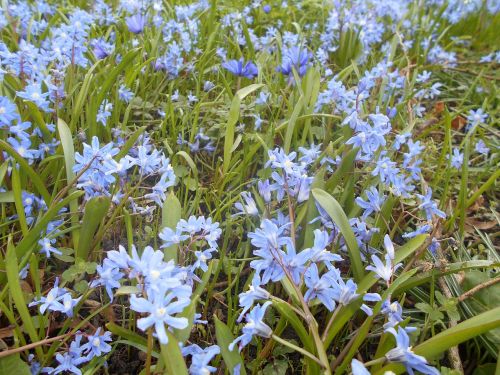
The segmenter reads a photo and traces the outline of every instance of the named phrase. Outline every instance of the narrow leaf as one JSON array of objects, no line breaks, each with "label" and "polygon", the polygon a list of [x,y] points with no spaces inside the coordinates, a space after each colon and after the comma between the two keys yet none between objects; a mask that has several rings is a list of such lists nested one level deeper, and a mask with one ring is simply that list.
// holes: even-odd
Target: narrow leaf
[{"label": "narrow leaf", "polygon": [[357,241],[350,225],[347,217],[339,203],[329,194],[323,190],[317,188],[312,190],[313,196],[320,205],[328,214],[334,222],[339,228],[346,242],[353,271],[355,280],[359,282],[362,278],[364,274],[363,267]]},{"label": "narrow leaf", "polygon": [[233,347],[233,351],[230,351],[228,347],[230,343],[234,341],[234,338],[230,330],[225,323],[221,321],[214,315],[215,326],[217,342],[219,347],[226,366],[230,374],[233,375],[235,366],[240,365],[240,374],[245,375],[246,371],[244,365],[243,360],[237,349]]}]

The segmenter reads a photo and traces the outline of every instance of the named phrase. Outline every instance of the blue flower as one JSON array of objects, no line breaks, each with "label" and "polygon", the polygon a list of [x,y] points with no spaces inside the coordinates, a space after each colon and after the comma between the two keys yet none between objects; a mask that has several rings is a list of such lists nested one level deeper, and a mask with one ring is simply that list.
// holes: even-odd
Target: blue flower
[{"label": "blue flower", "polygon": [[247,323],[242,330],[243,334],[234,340],[228,347],[231,352],[237,343],[239,343],[239,352],[250,342],[255,335],[267,338],[271,337],[272,333],[272,329],[262,321],[264,317],[266,309],[271,304],[271,300],[261,305],[257,305],[247,314],[245,318]]},{"label": "blue flower", "polygon": [[377,255],[372,255],[371,258],[374,266],[370,265],[366,267],[366,269],[375,272],[376,276],[384,280],[389,283],[395,271],[403,265],[400,263],[394,265],[393,262],[395,255],[394,251],[394,247],[388,235],[385,235],[384,240],[384,244],[386,249],[385,264],[383,263]]},{"label": "blue flower", "polygon": [[114,50],[114,45],[105,41],[104,39],[100,38],[92,40],[91,45],[93,49],[93,52],[96,57],[96,58],[100,60],[105,58],[112,54]]},{"label": "blue flower", "polygon": [[295,69],[300,77],[304,76],[309,66],[309,62],[311,55],[307,49],[302,49],[297,46],[293,46],[295,47],[288,48],[283,51],[282,61],[281,65],[277,70],[283,74],[288,76],[292,75],[293,68]]},{"label": "blue flower", "polygon": [[365,367],[363,363],[355,359],[353,359],[351,363],[352,373],[354,375],[370,375],[370,373]]},{"label": "blue flower", "polygon": [[486,155],[488,154],[490,150],[486,145],[483,140],[480,140],[476,143],[475,148],[476,152],[480,153],[481,154]]},{"label": "blue flower", "polygon": [[241,195],[245,201],[246,204],[242,204],[241,202],[236,202],[234,206],[239,212],[236,213],[231,216],[244,215],[258,216],[259,214],[258,207],[257,209],[256,203],[251,194],[252,193],[246,192],[242,192]]},{"label": "blue flower", "polygon": [[92,281],[90,285],[91,288],[102,285],[106,288],[106,291],[111,301],[113,300],[113,289],[120,288],[120,280],[123,278],[124,274],[120,272],[115,263],[109,259],[104,259],[102,266],[100,265],[97,266],[96,270],[99,276],[99,278]]},{"label": "blue flower", "polygon": [[385,265],[382,261],[377,255],[372,255],[371,258],[374,265],[370,265],[366,267],[366,270],[373,271],[379,279],[380,277],[387,282],[391,280],[394,270],[391,259],[387,254],[385,260],[386,260]]},{"label": "blue flower", "polygon": [[51,374],[58,374],[67,371],[77,375],[82,375],[81,370],[77,366],[83,362],[81,358],[77,358],[73,357],[70,353],[57,353],[55,357],[59,364],[56,368],[47,367],[42,369],[42,371]]},{"label": "blue flower", "polygon": [[337,295],[335,289],[331,286],[334,284],[330,272],[319,277],[318,267],[314,263],[310,265],[305,274],[304,280],[308,289],[304,295],[305,301],[310,301],[316,298],[330,311],[334,310],[336,306],[335,299]]},{"label": "blue flower", "polygon": [[183,329],[187,327],[189,321],[184,317],[175,317],[174,315],[183,311],[191,302],[189,298],[183,297],[177,297],[178,293],[174,291],[168,291],[164,286],[160,285],[158,291],[153,291],[152,295],[148,295],[148,299],[144,298],[140,298],[135,295],[131,295],[130,304],[131,309],[139,313],[148,314],[145,318],[140,318],[137,322],[137,327],[144,331],[150,327],[154,326],[155,332],[161,344],[168,344],[168,338],[165,325],[172,328]]},{"label": "blue flower", "polygon": [[73,299],[70,293],[67,293],[62,296],[62,307],[57,310],[53,310],[55,311],[59,311],[65,314],[69,317],[73,317],[73,310],[74,308],[78,303],[82,297],[82,296],[79,297],[75,299]]},{"label": "blue flower", "polygon": [[270,298],[271,294],[260,286],[261,284],[261,280],[258,274],[255,274],[249,287],[248,291],[239,294],[239,304],[243,309],[239,316],[238,321],[239,322],[241,321],[245,314],[252,306],[255,300],[266,300]]},{"label": "blue flower", "polygon": [[134,97],[134,93],[130,90],[129,91],[128,87],[123,84],[119,86],[118,92],[120,100],[125,101],[123,102],[129,103],[132,99]]},{"label": "blue flower", "polygon": [[47,309],[51,311],[58,311],[63,308],[60,302],[65,294],[68,292],[63,288],[59,288],[58,283],[59,285],[59,278],[56,278],[54,284],[53,288],[49,291],[46,297],[40,297],[40,299],[34,301],[29,304],[29,308],[36,305],[40,305],[40,311],[43,315]]},{"label": "blue flower", "polygon": [[437,369],[427,364],[427,360],[423,357],[414,353],[411,349],[409,337],[404,328],[399,327],[397,332],[393,327],[386,330],[396,338],[396,347],[387,352],[385,356],[389,362],[394,362],[401,363],[405,366],[408,373],[412,375],[417,371],[423,374],[432,375],[439,375],[440,373]]},{"label": "blue flower", "polygon": [[80,347],[83,353],[87,354],[87,359],[89,360],[96,356],[100,356],[111,351],[111,346],[107,342],[112,341],[111,332],[106,331],[101,336],[101,328],[99,327],[93,335],[88,335],[88,342]]},{"label": "blue flower", "polygon": [[468,126],[468,127],[472,127],[477,125],[481,123],[485,123],[489,115],[488,114],[484,112],[482,108],[480,108],[475,111],[474,110],[470,110],[467,116]]},{"label": "blue flower", "polygon": [[21,138],[19,140],[15,138],[9,137],[7,140],[10,145],[14,148],[17,153],[31,164],[37,156],[37,150],[31,149],[31,143],[30,139],[25,139]]},{"label": "blue flower", "polygon": [[9,98],[0,95],[0,128],[6,126],[10,126],[14,120],[19,120],[20,118],[17,112],[17,106],[11,102]]},{"label": "blue flower", "polygon": [[463,153],[459,153],[461,152],[456,148],[453,149],[453,153],[451,156],[451,166],[456,169],[459,170],[461,169],[463,162],[464,157]]},{"label": "blue flower", "polygon": [[216,344],[204,349],[204,350],[198,347],[200,349],[192,353],[191,364],[189,371],[191,375],[207,375],[210,373],[216,372],[217,368],[209,365],[209,363],[216,355],[220,353],[220,349]]},{"label": "blue flower", "polygon": [[254,63],[250,61],[246,62],[242,59],[238,60],[230,60],[223,63],[221,66],[233,74],[237,76],[245,77],[251,79],[255,77],[258,73],[258,68]]},{"label": "blue flower", "polygon": [[32,102],[40,109],[46,112],[52,112],[52,109],[49,108],[50,102],[46,100],[50,93],[42,93],[41,83],[37,82],[34,82],[27,85],[24,89],[24,91],[20,91],[16,93],[17,96]]},{"label": "blue flower", "polygon": [[435,215],[442,218],[446,218],[446,214],[442,211],[438,209],[437,205],[432,199],[432,190],[429,186],[425,195],[415,194],[421,202],[418,209],[424,210],[427,220],[432,220],[433,215]]},{"label": "blue flower", "polygon": [[312,248],[305,249],[298,254],[303,257],[312,263],[324,263],[329,270],[333,268],[332,262],[342,261],[342,257],[327,250],[326,247],[330,244],[331,240],[329,234],[325,231],[319,229],[315,229],[314,232],[314,243]]},{"label": "blue flower", "polygon": [[386,196],[384,195],[380,195],[378,191],[375,187],[371,187],[370,189],[366,191],[367,201],[363,200],[361,197],[357,197],[355,200],[360,207],[364,209],[362,217],[365,219],[369,216],[374,212],[380,212],[383,203],[384,203]]},{"label": "blue flower", "polygon": [[162,229],[162,230],[159,234],[159,238],[163,241],[163,245],[160,247],[163,248],[169,247],[175,244],[178,244],[184,241],[190,237],[189,235],[183,234],[182,235],[182,230],[177,230],[179,229],[174,230],[170,228],[166,227]]},{"label": "blue flower", "polygon": [[50,258],[50,256],[53,252],[53,254],[62,255],[62,252],[56,248],[52,246],[52,242],[55,240],[51,240],[47,238],[43,238],[38,241],[39,246],[41,247],[40,252],[44,252],[47,258]]},{"label": "blue flower", "polygon": [[146,23],[146,19],[142,14],[138,13],[126,18],[126,24],[130,32],[135,33],[133,34],[138,34],[142,33],[145,27]]},{"label": "blue flower", "polygon": [[106,125],[107,119],[111,116],[111,112],[113,108],[113,103],[108,102],[107,98],[101,104],[99,108],[99,110],[96,117],[97,122],[101,123],[104,127]]},{"label": "blue flower", "polygon": [[270,184],[268,179],[261,181],[260,179],[258,182],[258,191],[262,198],[264,199],[265,203],[270,203],[271,201],[271,192],[272,192],[271,188],[271,184]]},{"label": "blue flower", "polygon": [[262,105],[266,104],[270,96],[270,93],[265,91],[261,91],[255,101],[255,104],[258,105]]},{"label": "blue flower", "polygon": [[409,232],[402,235],[403,238],[413,238],[417,236],[418,235],[427,233],[431,230],[431,226],[427,224],[416,228],[415,231]]}]

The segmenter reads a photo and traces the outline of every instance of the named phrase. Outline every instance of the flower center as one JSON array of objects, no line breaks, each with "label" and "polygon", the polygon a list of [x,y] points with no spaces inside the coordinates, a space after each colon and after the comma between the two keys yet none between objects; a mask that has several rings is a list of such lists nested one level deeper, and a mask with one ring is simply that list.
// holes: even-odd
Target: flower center
[{"label": "flower center", "polygon": [[159,317],[163,317],[165,315],[166,311],[166,309],[162,307],[156,310],[156,315]]}]

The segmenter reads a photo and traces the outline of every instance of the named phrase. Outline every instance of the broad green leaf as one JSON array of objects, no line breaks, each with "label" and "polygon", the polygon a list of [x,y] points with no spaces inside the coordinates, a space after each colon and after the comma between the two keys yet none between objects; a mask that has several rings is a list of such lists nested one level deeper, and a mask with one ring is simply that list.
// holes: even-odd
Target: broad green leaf
[{"label": "broad green leaf", "polygon": [[14,195],[13,191],[6,191],[4,192],[0,192],[0,203],[13,203],[15,202]]},{"label": "broad green leaf", "polygon": [[[500,327],[500,306],[471,318],[430,338],[424,342],[416,346],[412,349],[415,354],[420,355],[428,359],[436,358],[449,348],[457,345],[489,331]],[[389,365],[381,369],[377,374],[382,374],[386,371],[391,370],[402,374],[404,367]]]},{"label": "broad green leaf", "polygon": [[240,112],[240,105],[242,100],[247,96],[253,92],[265,86],[264,84],[252,84],[237,91],[232,101],[225,130],[224,149],[223,168],[224,174],[228,171],[230,166],[232,150],[234,143],[234,136],[236,124],[239,118]]},{"label": "broad green leaf", "polygon": [[34,186],[42,197],[47,205],[49,205],[51,201],[51,196],[44,184],[38,173],[34,171],[24,158],[20,155],[5,141],[0,139],[0,150],[7,152],[10,156],[14,158],[19,165],[22,171],[27,174]]},{"label": "broad green leaf", "polygon": [[284,149],[286,153],[289,153],[292,139],[294,132],[297,119],[302,110],[304,106],[304,97],[300,96],[299,100],[298,100],[290,117],[286,130],[284,142]]},{"label": "broad green leaf", "polygon": [[358,148],[353,148],[346,153],[342,158],[340,165],[332,175],[326,182],[325,187],[327,191],[331,191],[343,180],[346,175],[352,168],[354,164],[355,158],[358,152]]},{"label": "broad green leaf", "polygon": [[127,140],[118,153],[115,157],[115,160],[119,161],[119,160],[127,155],[130,150],[134,145],[139,137],[143,134],[146,129],[145,125],[134,131],[134,132]]},{"label": "broad green leaf", "polygon": [[352,267],[355,280],[359,282],[365,274],[362,263],[357,241],[350,225],[347,217],[339,203],[329,194],[323,190],[317,188],[312,190],[313,196],[320,205],[327,213],[339,228],[346,242]]},{"label": "broad green leaf", "polygon": [[115,335],[142,346],[142,347],[147,348],[147,339],[143,337],[137,333],[111,322],[106,324],[106,328]]},{"label": "broad green leaf", "polygon": [[[289,322],[292,327],[294,331],[300,339],[304,347],[307,351],[311,353],[315,353],[315,348],[313,339],[309,334],[304,325],[295,312],[285,302],[277,301],[273,301],[273,306],[280,314],[283,317]],[[308,364],[308,369],[309,373],[319,373],[320,369],[317,363],[306,357],[304,357]]]},{"label": "broad green leaf", "polygon": [[438,268],[418,274],[413,277],[402,284],[394,291],[394,295],[399,295],[404,292],[415,287],[431,282],[439,277],[445,276],[446,275],[460,272],[468,269],[481,268],[491,268],[500,266],[498,263],[487,260],[476,260],[472,261],[468,261],[456,263],[446,264],[443,269]]},{"label": "broad green leaf", "polygon": [[179,345],[179,343],[176,338],[172,333],[167,330],[168,339],[168,343],[165,345],[161,345],[161,355],[168,375],[187,375],[188,373],[187,367],[181,352]]},{"label": "broad green leaf", "polygon": [[[58,130],[64,155],[66,174],[67,180],[67,184],[71,184],[75,177],[73,169],[75,162],[75,154],[72,133],[65,121],[58,117]],[[78,225],[78,202],[75,200],[70,202],[71,223],[74,226]],[[76,249],[78,247],[79,237],[79,230],[72,230],[73,245]]]},{"label": "broad green leaf", "polygon": [[18,354],[13,354],[6,357],[0,358],[0,374],[21,375],[31,375],[30,368],[27,363],[22,360]]},{"label": "broad green leaf", "polygon": [[8,161],[4,161],[0,167],[0,186],[3,182],[8,169],[9,164]]},{"label": "broad green leaf", "polygon": [[225,323],[221,321],[214,315],[215,328],[216,332],[217,343],[220,348],[222,357],[223,357],[226,367],[231,375],[233,375],[235,366],[240,365],[240,374],[245,375],[246,372],[243,360],[236,347],[231,352],[228,347],[230,343],[234,341],[234,338],[230,330]]},{"label": "broad green leaf", "polygon": [[[40,341],[31,316],[27,306],[21,286],[19,282],[19,271],[18,260],[16,256],[16,251],[10,237],[7,244],[6,263],[6,268],[7,278],[9,285],[9,291],[23,324],[23,328],[30,338],[32,343]],[[37,346],[35,349],[39,358],[44,358],[43,350],[41,346]]]},{"label": "broad green leaf", "polygon": [[21,185],[20,177],[17,168],[13,168],[12,173],[12,188],[13,196],[16,208],[16,212],[18,216],[23,236],[26,236],[28,232],[28,225],[26,221],[26,218],[24,209],[24,205],[22,197],[22,193],[23,189]]},{"label": "broad green leaf", "polygon": [[[73,193],[58,203],[51,206],[48,210],[29,231],[16,246],[16,254],[18,259],[22,259],[27,253],[31,251],[39,239],[41,231],[45,231],[48,224],[53,218],[59,214],[60,210],[68,204],[72,199],[77,199],[85,193],[78,191]],[[5,272],[0,272],[0,285],[5,281]],[[0,269],[5,270],[5,263],[0,259]]]},{"label": "broad green leaf", "polygon": [[86,204],[85,206],[80,235],[79,245],[76,251],[75,255],[77,259],[87,260],[94,238],[97,229],[101,222],[108,212],[111,202],[109,197],[103,196],[91,198]]},{"label": "broad green leaf", "polygon": [[[162,208],[162,228],[166,227],[171,229],[175,231],[177,224],[181,218],[181,214],[182,210],[181,204],[173,192],[170,192],[165,201]],[[177,264],[177,256],[178,258],[177,249],[178,248],[177,244],[174,244],[164,249],[166,260],[170,260],[173,259]]]},{"label": "broad green leaf", "polygon": [[[358,312],[362,302],[359,300],[342,308],[336,318],[336,322],[328,333],[325,343],[325,348],[329,347],[335,337],[340,331],[349,321],[356,312]],[[401,262],[416,251],[424,242],[428,235],[418,235],[396,250],[395,255],[395,263]],[[357,293],[361,294],[366,292],[379,280],[375,277],[373,272],[369,272],[358,284]],[[401,280],[394,286],[396,287],[400,286],[399,283],[404,283],[405,280]]]}]

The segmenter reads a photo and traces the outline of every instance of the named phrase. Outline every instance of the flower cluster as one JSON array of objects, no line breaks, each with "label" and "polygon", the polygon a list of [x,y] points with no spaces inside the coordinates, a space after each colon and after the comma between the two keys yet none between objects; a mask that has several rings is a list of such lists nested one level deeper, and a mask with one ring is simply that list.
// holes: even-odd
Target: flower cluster
[{"label": "flower cluster", "polygon": [[[100,195],[111,196],[115,200],[119,200],[123,194],[120,190],[127,180],[127,171],[136,167],[138,172],[137,177],[139,186],[144,179],[150,179],[155,176],[159,176],[157,182],[143,196],[144,200],[152,201],[160,205],[165,201],[167,189],[175,184],[175,174],[168,158],[151,145],[148,137],[144,137],[141,143],[131,149],[128,154],[118,160],[114,160],[119,152],[118,148],[111,142],[101,147],[97,137],[93,137],[90,145],[83,143],[83,154],[76,152],[75,157],[75,165],[73,170],[78,176],[77,187],[84,189],[87,198]],[[136,212],[137,204],[131,200],[132,207]],[[116,186],[117,181],[121,184]]]}]

